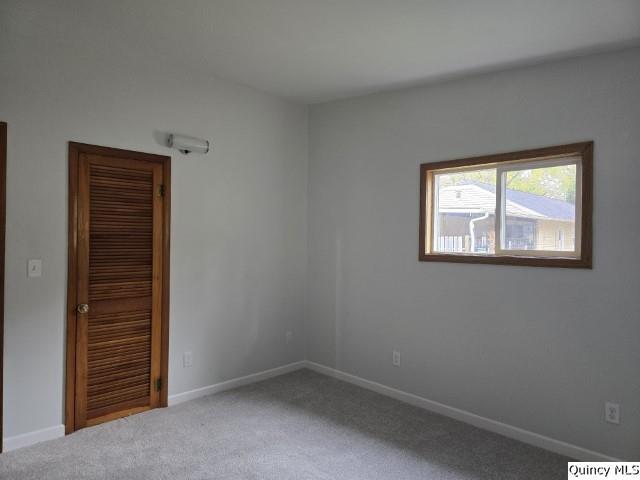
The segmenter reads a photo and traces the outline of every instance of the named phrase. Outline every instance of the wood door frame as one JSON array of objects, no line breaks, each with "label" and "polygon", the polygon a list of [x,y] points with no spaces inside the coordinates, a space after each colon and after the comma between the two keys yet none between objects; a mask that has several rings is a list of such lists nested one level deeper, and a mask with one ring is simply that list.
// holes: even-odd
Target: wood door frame
[{"label": "wood door frame", "polygon": [[69,171],[68,258],[66,366],[65,409],[65,433],[69,434],[76,430],[75,415],[76,341],[77,314],[76,309],[77,303],[78,199],[79,162],[81,154],[91,154],[118,158],[133,159],[162,165],[164,190],[162,256],[163,261],[162,278],[161,348],[161,374],[160,407],[166,407],[168,400],[168,366],[169,332],[170,252],[170,223],[171,191],[170,171],[171,157],[166,156],[73,142],[69,142],[68,149]]},{"label": "wood door frame", "polygon": [[0,121],[0,452],[2,452],[3,434],[2,426],[3,422],[3,361],[4,339],[4,290],[5,258],[5,241],[6,219],[6,174],[7,152],[7,124]]}]

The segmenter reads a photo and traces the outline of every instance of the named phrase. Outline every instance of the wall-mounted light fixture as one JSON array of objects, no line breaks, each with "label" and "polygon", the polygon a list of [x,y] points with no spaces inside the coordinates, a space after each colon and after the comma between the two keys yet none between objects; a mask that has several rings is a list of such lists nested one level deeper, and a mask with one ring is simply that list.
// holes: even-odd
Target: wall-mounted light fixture
[{"label": "wall-mounted light fixture", "polygon": [[192,152],[203,154],[209,153],[210,144],[209,140],[205,140],[178,134],[168,134],[167,141],[169,147],[177,149],[184,154],[188,154]]}]

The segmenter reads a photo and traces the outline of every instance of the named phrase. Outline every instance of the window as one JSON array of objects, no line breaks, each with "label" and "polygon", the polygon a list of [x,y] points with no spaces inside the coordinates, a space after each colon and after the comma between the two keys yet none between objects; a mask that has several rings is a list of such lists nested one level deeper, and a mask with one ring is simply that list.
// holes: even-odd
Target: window
[{"label": "window", "polygon": [[467,159],[421,164],[420,257],[421,261],[435,261],[591,268],[592,168],[593,142],[567,145]]}]

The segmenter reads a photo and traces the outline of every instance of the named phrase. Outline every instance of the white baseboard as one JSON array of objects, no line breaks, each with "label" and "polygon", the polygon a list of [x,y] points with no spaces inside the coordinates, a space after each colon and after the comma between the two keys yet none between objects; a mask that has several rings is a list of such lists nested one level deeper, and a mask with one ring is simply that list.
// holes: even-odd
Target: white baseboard
[{"label": "white baseboard", "polygon": [[43,429],[14,436],[10,437],[5,437],[3,441],[3,451],[9,451],[35,444],[40,442],[54,439],[62,437],[65,435],[65,425],[58,425],[56,426],[50,427]]},{"label": "white baseboard", "polygon": [[475,426],[513,439],[581,461],[594,461],[609,462],[622,461],[616,458],[542,435],[494,420],[409,393],[338,370],[308,360],[305,365],[312,370],[356,385],[396,399],[404,402]]},{"label": "white baseboard", "polygon": [[[299,361],[293,363],[245,376],[233,379],[212,385],[169,396],[168,401],[169,406],[174,405],[208,395],[220,392],[264,380],[307,367],[305,361]],[[9,451],[35,444],[44,441],[64,437],[65,433],[65,425],[58,425],[47,428],[14,436],[4,438],[3,445],[3,451]]]},{"label": "white baseboard", "polygon": [[232,379],[222,382],[181,393],[169,396],[167,405],[171,406],[198,398],[253,383],[301,369],[307,367],[307,362],[303,360],[282,366],[263,371],[245,376]]},{"label": "white baseboard", "polygon": [[[613,457],[510,425],[390,387],[329,367],[310,361],[300,361],[256,373],[170,396],[167,403],[171,406],[201,397],[257,382],[305,368],[336,378],[416,406],[522,442],[582,461],[597,461],[612,462],[621,460]],[[8,451],[65,436],[65,425],[59,425],[3,439],[3,450]]]}]

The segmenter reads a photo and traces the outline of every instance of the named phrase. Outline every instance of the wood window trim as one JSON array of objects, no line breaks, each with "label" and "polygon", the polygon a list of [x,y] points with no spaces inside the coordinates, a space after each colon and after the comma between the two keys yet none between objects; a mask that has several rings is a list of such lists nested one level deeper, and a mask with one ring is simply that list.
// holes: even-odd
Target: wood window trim
[{"label": "wood window trim", "polygon": [[[419,261],[428,262],[466,263],[568,268],[592,268],[592,223],[593,201],[593,141],[588,141],[563,145],[460,159],[426,163],[420,164],[420,202],[419,235]],[[581,157],[581,171],[580,254],[579,258],[504,255],[490,256],[467,254],[437,254],[427,252],[428,240],[428,226],[432,221],[433,192],[431,178],[435,170],[475,166],[485,166],[498,165],[511,162],[566,156],[576,155]]]},{"label": "wood window trim", "polygon": [[7,124],[0,121],[0,452],[2,452],[3,426],[3,360],[4,338],[4,290],[5,258],[5,241],[6,219],[6,174],[7,152]]},{"label": "wood window trim", "polygon": [[168,363],[169,341],[170,245],[171,176],[171,157],[73,142],[69,142],[68,149],[69,172],[68,249],[68,267],[67,302],[65,413],[65,433],[69,434],[76,430],[75,424],[76,330],[77,285],[78,185],[79,162],[81,153],[144,161],[162,165],[163,169],[164,196],[163,219],[163,258],[161,336],[161,372],[160,407],[166,407],[168,403]]}]

